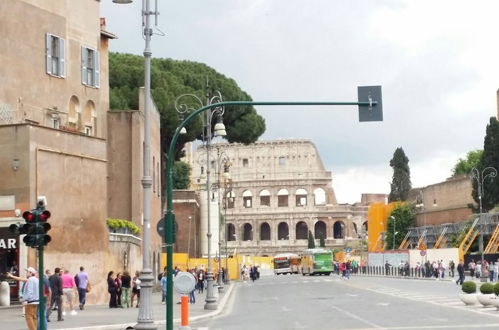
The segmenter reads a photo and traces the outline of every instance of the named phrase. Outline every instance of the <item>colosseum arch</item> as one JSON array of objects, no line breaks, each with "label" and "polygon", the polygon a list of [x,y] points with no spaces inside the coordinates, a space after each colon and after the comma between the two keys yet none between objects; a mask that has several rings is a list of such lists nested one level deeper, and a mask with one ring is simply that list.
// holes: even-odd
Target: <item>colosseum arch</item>
[{"label": "colosseum arch", "polygon": [[235,228],[234,224],[230,223],[229,222],[226,226],[226,231],[227,235],[226,240],[229,241],[236,241],[237,237],[236,236]]},{"label": "colosseum arch", "polygon": [[301,221],[296,224],[296,239],[307,239],[308,237],[308,228],[307,224],[303,221]]},{"label": "colosseum arch", "polygon": [[324,189],[320,188],[316,188],[313,193],[314,197],[314,205],[325,205],[326,203],[326,194]]},{"label": "colosseum arch", "polygon": [[252,241],[253,239],[253,229],[251,224],[249,223],[245,223],[243,227],[243,241]]},{"label": "colosseum arch", "polygon": [[288,200],[289,194],[288,190],[283,188],[284,189],[280,189],[277,194],[278,198],[278,207],[287,207],[288,205]]},{"label": "colosseum arch", "polygon": [[295,193],[296,201],[296,206],[306,206],[307,204],[307,191],[304,189],[300,188],[298,189],[297,189]]},{"label": "colosseum arch", "polygon": [[336,239],[343,239],[345,236],[345,225],[343,221],[336,221],[333,226],[333,237]]},{"label": "colosseum arch", "polygon": [[281,222],[278,226],[278,240],[289,240],[289,227],[287,223],[285,222]]},{"label": "colosseum arch", "polygon": [[326,225],[323,221],[320,220],[316,222],[314,226],[314,237],[317,239],[324,238],[325,240],[327,236]]},{"label": "colosseum arch", "polygon": [[266,222],[265,222],[260,225],[260,240],[270,240],[271,238],[271,232],[270,225]]}]

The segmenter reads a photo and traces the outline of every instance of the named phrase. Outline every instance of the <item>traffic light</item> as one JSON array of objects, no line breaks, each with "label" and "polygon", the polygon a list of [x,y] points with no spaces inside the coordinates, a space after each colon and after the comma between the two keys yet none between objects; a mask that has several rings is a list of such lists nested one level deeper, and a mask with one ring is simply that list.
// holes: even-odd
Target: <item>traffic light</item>
[{"label": "traffic light", "polygon": [[23,241],[27,246],[34,247],[38,247],[47,245],[51,241],[51,237],[46,233],[51,229],[51,225],[47,221],[50,217],[50,212],[43,207],[39,207],[30,211],[25,211],[23,214],[23,218],[25,219],[26,223],[22,225],[18,224],[14,224],[9,227],[10,231],[16,234],[26,234]]}]

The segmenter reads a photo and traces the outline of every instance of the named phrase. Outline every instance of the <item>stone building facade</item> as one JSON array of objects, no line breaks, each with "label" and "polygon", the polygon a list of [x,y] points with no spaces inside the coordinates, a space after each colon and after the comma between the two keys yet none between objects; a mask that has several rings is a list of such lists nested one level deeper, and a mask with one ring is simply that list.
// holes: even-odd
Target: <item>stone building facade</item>
[{"label": "stone building facade", "polygon": [[450,178],[445,181],[437,183],[421,188],[416,188],[412,189],[407,199],[416,205],[416,226],[439,225],[446,223],[455,223],[468,220],[472,213],[472,206],[476,204],[472,196],[472,183],[469,175],[462,175]]},{"label": "stone building facade", "polygon": [[[143,123],[140,113],[117,115],[109,114],[108,42],[115,36],[105,30],[105,22],[100,16],[100,2],[95,0],[59,1],[10,0],[0,2],[0,30],[2,34],[0,53],[0,142],[2,149],[0,160],[0,239],[11,243],[4,248],[0,245],[0,274],[15,268],[21,269],[38,264],[36,250],[25,246],[21,237],[13,235],[7,228],[11,224],[25,221],[19,216],[24,211],[35,207],[38,196],[46,196],[47,208],[53,214],[49,220],[52,227],[49,233],[52,238],[45,251],[45,268],[64,267],[75,273],[82,264],[88,272],[94,288],[88,298],[89,303],[105,302],[108,298],[105,279],[108,270],[121,271],[128,265],[130,272],[141,268],[142,245],[140,237],[119,236],[109,232],[106,223],[108,217],[124,218],[142,226],[142,195],[141,191]],[[159,179],[159,124],[153,127],[151,157],[155,157],[154,167]],[[159,188],[153,196],[152,229],[161,215],[161,192]],[[158,237],[153,237],[151,248],[151,262],[159,259],[161,244]],[[120,140],[114,131],[136,132]],[[136,243],[125,257],[126,244]],[[17,288],[14,283],[11,292],[13,298],[17,298]]]},{"label": "stone building facade", "polygon": [[[220,143],[214,144],[211,149],[210,156],[211,198],[206,198],[206,150],[202,147],[188,154],[186,160],[192,165],[192,183],[200,189],[200,199],[211,200],[211,209],[215,208],[217,212],[211,212],[212,234],[212,246],[216,247],[218,243],[218,223],[223,223],[225,218],[225,226],[220,226],[222,244],[220,254],[225,255],[223,247],[227,239],[228,254],[238,253],[243,255],[270,256],[284,252],[300,252],[307,248],[309,230],[313,233],[318,246],[320,237],[324,237],[327,248],[343,248],[351,241],[359,239],[365,232],[367,206],[338,205],[332,185],[332,174],[325,169],[318,152],[313,143],[307,140],[279,140],[277,141],[260,141],[249,145]],[[207,222],[207,213],[201,203],[201,222]],[[203,252],[207,242],[202,239],[201,243]]]}]

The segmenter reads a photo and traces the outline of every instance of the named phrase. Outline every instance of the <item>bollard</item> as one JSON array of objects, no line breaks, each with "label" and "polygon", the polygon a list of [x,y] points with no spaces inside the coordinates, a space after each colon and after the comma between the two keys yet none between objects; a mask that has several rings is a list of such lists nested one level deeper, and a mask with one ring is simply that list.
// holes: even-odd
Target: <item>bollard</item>
[{"label": "bollard", "polygon": [[10,288],[8,282],[4,281],[3,281],[1,282],[0,283],[0,306],[4,306],[5,307],[10,306]]},{"label": "bollard", "polygon": [[186,330],[190,330],[189,323],[189,297],[185,295],[181,295],[181,327],[178,329]]}]

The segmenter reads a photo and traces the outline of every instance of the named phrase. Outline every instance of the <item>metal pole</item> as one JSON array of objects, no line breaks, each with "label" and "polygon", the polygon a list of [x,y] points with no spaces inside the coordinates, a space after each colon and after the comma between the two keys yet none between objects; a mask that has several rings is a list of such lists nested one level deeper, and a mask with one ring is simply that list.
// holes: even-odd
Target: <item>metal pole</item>
[{"label": "metal pole", "polygon": [[396,249],[395,248],[395,230],[396,220],[393,216],[392,218],[393,222],[393,241],[392,250]]},{"label": "metal pole", "polygon": [[221,265],[222,265],[221,242],[221,235],[222,215],[220,211],[221,199],[221,187],[220,189],[221,183],[221,163],[222,163],[221,159],[222,155],[220,153],[220,148],[221,147],[217,146],[217,158],[218,182],[217,186],[218,190],[218,217],[219,221],[218,240],[218,266],[219,264],[218,271],[218,277],[217,281],[218,289],[219,293],[223,292],[224,289],[223,284],[223,271]]},{"label": "metal pole", "polygon": [[150,45],[151,37],[153,33],[150,27],[150,15],[157,14],[150,11],[150,0],[145,0],[145,7],[142,12],[145,23],[143,33],[145,38],[144,61],[144,136],[143,148],[144,150],[143,159],[143,176],[142,180],[143,194],[143,222],[142,269],[140,277],[141,283],[141,299],[137,321],[134,329],[157,329],[154,321],[152,307],[152,289],[154,279],[150,265],[150,255],[149,251],[150,247],[150,228],[151,206],[151,193],[152,179],[150,175],[150,132],[151,128],[150,121],[151,89],[150,85],[151,71],[151,52]]},{"label": "metal pole", "polygon": [[[212,235],[211,230],[211,222],[210,205],[211,201],[210,194],[210,158],[211,136],[211,116],[212,110],[206,112],[206,121],[205,125],[206,129],[206,146],[207,156],[206,173],[207,177],[206,181],[207,199],[207,224],[208,228],[207,233],[208,253],[207,278],[207,292],[205,302],[204,309],[211,310],[216,310],[217,308],[216,298],[214,297],[213,288],[214,275],[213,273],[211,255],[211,239]],[[208,104],[209,106],[209,97],[207,94]]]},{"label": "metal pole", "polygon": [[45,324],[46,316],[46,309],[45,298],[43,294],[44,274],[43,268],[44,262],[44,250],[43,246],[38,246],[38,263],[39,285],[39,306],[38,310],[39,330],[46,330]]}]

